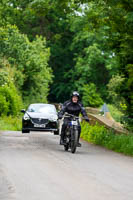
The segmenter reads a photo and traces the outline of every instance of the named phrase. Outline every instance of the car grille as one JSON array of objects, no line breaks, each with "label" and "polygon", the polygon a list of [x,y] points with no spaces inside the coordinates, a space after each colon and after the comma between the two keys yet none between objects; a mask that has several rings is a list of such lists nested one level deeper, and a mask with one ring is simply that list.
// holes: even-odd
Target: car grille
[{"label": "car grille", "polygon": [[32,118],[32,122],[36,124],[47,124],[48,123],[48,119],[35,118]]}]

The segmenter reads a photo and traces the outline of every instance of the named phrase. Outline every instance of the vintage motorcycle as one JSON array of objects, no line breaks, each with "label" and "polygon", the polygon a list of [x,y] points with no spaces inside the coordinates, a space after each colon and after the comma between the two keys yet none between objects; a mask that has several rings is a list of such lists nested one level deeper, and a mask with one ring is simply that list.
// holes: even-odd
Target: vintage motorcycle
[{"label": "vintage motorcycle", "polygon": [[70,149],[72,153],[75,153],[76,151],[76,149],[78,145],[79,125],[79,117],[75,116],[71,114],[65,113],[62,119],[63,120],[65,119],[63,118],[68,118],[68,124],[66,129],[65,138],[66,144],[64,146],[65,151],[68,151]]}]

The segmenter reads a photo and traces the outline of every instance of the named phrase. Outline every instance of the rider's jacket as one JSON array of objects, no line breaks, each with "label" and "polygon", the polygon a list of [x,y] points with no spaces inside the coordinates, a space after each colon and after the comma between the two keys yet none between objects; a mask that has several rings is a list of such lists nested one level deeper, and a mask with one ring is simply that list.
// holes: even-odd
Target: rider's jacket
[{"label": "rider's jacket", "polygon": [[86,112],[84,106],[83,108],[83,104],[79,101],[77,103],[73,103],[71,100],[67,100],[69,101],[66,101],[63,105],[61,110],[58,115],[60,119],[61,117],[62,119],[63,114],[66,112],[70,114],[72,114],[76,116],[79,116],[80,112],[86,119],[90,120],[89,119]]}]

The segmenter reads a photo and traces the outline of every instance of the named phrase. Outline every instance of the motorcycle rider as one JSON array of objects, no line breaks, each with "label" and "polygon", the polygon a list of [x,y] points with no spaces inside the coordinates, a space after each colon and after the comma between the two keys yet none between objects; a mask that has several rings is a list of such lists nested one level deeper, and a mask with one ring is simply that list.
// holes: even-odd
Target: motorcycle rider
[{"label": "motorcycle rider", "polygon": [[[74,91],[71,96],[71,99],[67,101],[63,104],[62,108],[58,115],[58,117],[60,120],[63,116],[65,112],[66,112],[73,115],[77,116],[81,113],[87,122],[89,122],[89,119],[86,112],[84,107],[83,106],[83,105],[79,100],[80,97],[78,92],[76,91]],[[60,143],[61,145],[65,145],[66,144],[65,139],[65,131],[67,127],[68,123],[70,119],[68,118],[64,118],[64,119],[61,131],[61,136]],[[79,131],[78,140],[78,147],[81,147],[81,143],[80,145],[79,140],[81,131],[81,127],[79,122],[79,129],[78,133]]]}]

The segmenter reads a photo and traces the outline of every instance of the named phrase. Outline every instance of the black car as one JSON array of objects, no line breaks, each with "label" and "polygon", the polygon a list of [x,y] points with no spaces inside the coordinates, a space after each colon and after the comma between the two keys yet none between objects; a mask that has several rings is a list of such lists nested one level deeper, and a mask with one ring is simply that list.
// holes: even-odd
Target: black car
[{"label": "black car", "polygon": [[29,133],[31,131],[50,131],[54,132],[54,134],[58,135],[58,117],[56,109],[54,105],[50,104],[37,103],[35,104],[30,104],[27,110],[21,110],[24,114],[22,121],[22,133]]}]

